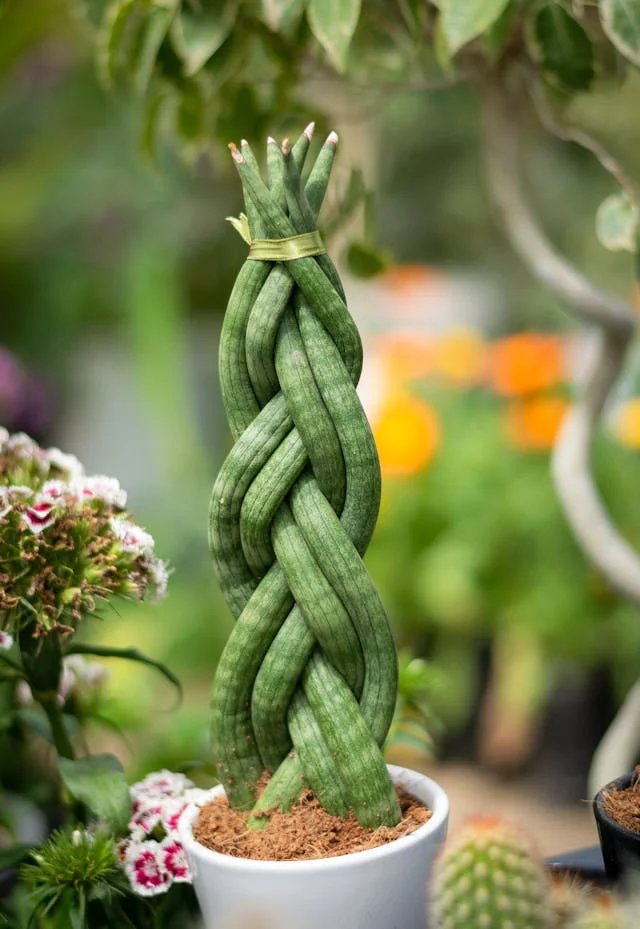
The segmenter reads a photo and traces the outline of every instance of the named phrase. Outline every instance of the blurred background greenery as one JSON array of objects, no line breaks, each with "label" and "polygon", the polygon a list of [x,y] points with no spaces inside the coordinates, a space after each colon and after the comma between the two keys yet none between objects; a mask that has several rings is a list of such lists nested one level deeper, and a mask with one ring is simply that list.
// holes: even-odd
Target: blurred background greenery
[{"label": "blurred background greenery", "polygon": [[[364,334],[369,360],[362,394],[379,443],[385,482],[381,519],[367,559],[401,643],[433,661],[437,676],[433,712],[444,723],[440,750],[510,774],[538,765],[555,732],[584,730],[573,767],[565,759],[566,791],[580,793],[590,753],[640,665],[640,626],[634,611],[603,586],[575,546],[555,500],[549,472],[549,451],[586,349],[549,296],[520,267],[493,222],[483,188],[477,104],[470,89],[457,87],[438,93],[337,91],[334,83],[316,88],[343,138],[337,179],[344,187],[359,160],[376,195],[368,232],[388,254],[391,268],[365,285],[346,275],[347,291]],[[223,150],[185,160],[161,145],[151,159],[139,105],[130,95],[106,92],[97,78],[91,43],[69,0],[32,0],[7,6],[0,33],[0,420],[78,455],[91,471],[115,474],[129,491],[131,508],[157,539],[157,551],[174,566],[169,598],[159,606],[122,606],[87,624],[87,634],[107,645],[135,645],[171,666],[185,683],[185,703],[174,712],[172,691],[145,669],[113,666],[104,711],[125,734],[108,738],[133,775],[207,756],[209,682],[232,623],[212,578],[206,544],[208,491],[229,443],[216,382],[217,337],[226,299],[245,250],[223,219],[240,210],[240,190]],[[541,137],[532,126],[530,142],[531,181],[545,222],[558,246],[613,291],[634,298],[629,257],[604,251],[596,241],[592,215],[613,184],[587,153]],[[631,363],[609,413],[596,458],[602,491],[626,537],[640,546],[640,504],[634,491],[640,442],[640,386]],[[631,76],[612,102],[607,90],[573,102],[572,111],[611,145],[633,175],[640,169],[638,79]],[[223,125],[230,139],[267,133],[238,88],[233,89]],[[349,238],[343,230],[333,238],[340,259]]]}]

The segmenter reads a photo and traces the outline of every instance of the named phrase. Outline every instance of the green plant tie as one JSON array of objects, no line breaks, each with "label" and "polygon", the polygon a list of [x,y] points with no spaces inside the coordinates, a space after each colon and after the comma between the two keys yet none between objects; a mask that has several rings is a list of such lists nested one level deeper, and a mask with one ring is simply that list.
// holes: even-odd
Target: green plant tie
[{"label": "green plant tie", "polygon": [[[381,751],[394,711],[397,688],[397,656],[387,616],[363,561],[377,518],[380,496],[380,470],[373,436],[356,393],[362,362],[361,340],[346,305],[342,284],[317,231],[316,218],[326,192],[337,140],[333,133],[321,148],[303,187],[300,174],[310,144],[307,130],[292,148],[268,142],[266,185],[249,145],[231,149],[243,187],[246,214],[230,220],[251,248],[231,293],[220,338],[220,374],[223,402],[235,444],[221,468],[211,495],[209,537],[215,571],[236,623],[219,662],[212,695],[212,743],[219,775],[233,807],[255,810],[249,824],[259,827],[273,808],[287,809],[309,785],[329,812],[346,817],[352,808],[362,825],[373,827],[398,823],[401,811]],[[257,802],[256,787],[266,769],[272,776]]]},{"label": "green plant tie", "polygon": [[318,230],[278,239],[251,239],[248,217],[242,212],[239,217],[227,217],[227,219],[250,247],[247,259],[280,262],[285,262],[307,257],[311,257],[327,253],[324,243]]}]

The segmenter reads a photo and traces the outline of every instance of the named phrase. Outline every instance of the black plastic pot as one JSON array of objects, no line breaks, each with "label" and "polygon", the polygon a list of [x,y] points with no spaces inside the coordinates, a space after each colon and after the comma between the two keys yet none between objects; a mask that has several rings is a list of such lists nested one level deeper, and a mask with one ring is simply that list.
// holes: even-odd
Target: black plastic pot
[{"label": "black plastic pot", "polygon": [[622,826],[613,820],[607,813],[604,807],[604,795],[608,792],[614,790],[623,790],[629,787],[638,776],[634,774],[628,774],[618,778],[600,790],[593,802],[593,807],[600,839],[601,847],[607,876],[612,880],[616,880],[623,875],[636,874],[640,877],[640,835]]}]

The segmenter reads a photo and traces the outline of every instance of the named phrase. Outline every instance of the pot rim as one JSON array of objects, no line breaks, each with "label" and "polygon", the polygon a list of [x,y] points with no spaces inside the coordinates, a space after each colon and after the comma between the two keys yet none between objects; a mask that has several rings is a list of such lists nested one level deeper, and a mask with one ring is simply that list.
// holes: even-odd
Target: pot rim
[{"label": "pot rim", "polygon": [[[207,848],[193,838],[192,825],[202,805],[190,804],[180,817],[178,828],[180,840],[186,851],[211,865],[232,870],[243,870],[263,875],[276,872],[281,875],[287,872],[309,874],[315,872],[355,866],[390,856],[407,848],[407,844],[428,839],[432,833],[436,833],[447,821],[450,806],[448,796],[440,785],[425,775],[407,768],[387,764],[392,779],[410,793],[417,783],[421,783],[432,794],[428,804],[433,814],[428,821],[411,833],[376,848],[325,858],[289,861],[267,861],[227,855]],[[209,792],[211,799],[225,792],[222,785],[218,785]],[[410,786],[400,781],[406,772],[415,781]]]},{"label": "pot rim", "polygon": [[631,830],[619,823],[609,815],[604,806],[604,794],[613,790],[623,790],[628,788],[631,784],[634,777],[634,772],[630,772],[615,779],[602,787],[596,795],[593,801],[593,808],[595,817],[597,822],[605,824],[607,828],[613,831],[624,838],[634,841],[640,844],[640,833]]}]

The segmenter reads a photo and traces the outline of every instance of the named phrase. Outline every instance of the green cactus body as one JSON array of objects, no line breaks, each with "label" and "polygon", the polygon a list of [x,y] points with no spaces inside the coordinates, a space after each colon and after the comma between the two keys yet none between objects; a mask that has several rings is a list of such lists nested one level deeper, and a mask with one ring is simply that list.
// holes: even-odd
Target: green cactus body
[{"label": "green cactus body", "polygon": [[552,929],[553,924],[548,882],[542,863],[536,856],[528,840],[514,826],[498,819],[477,819],[469,822],[450,840],[435,867],[432,894],[432,920],[434,929],[536,929]]}]

